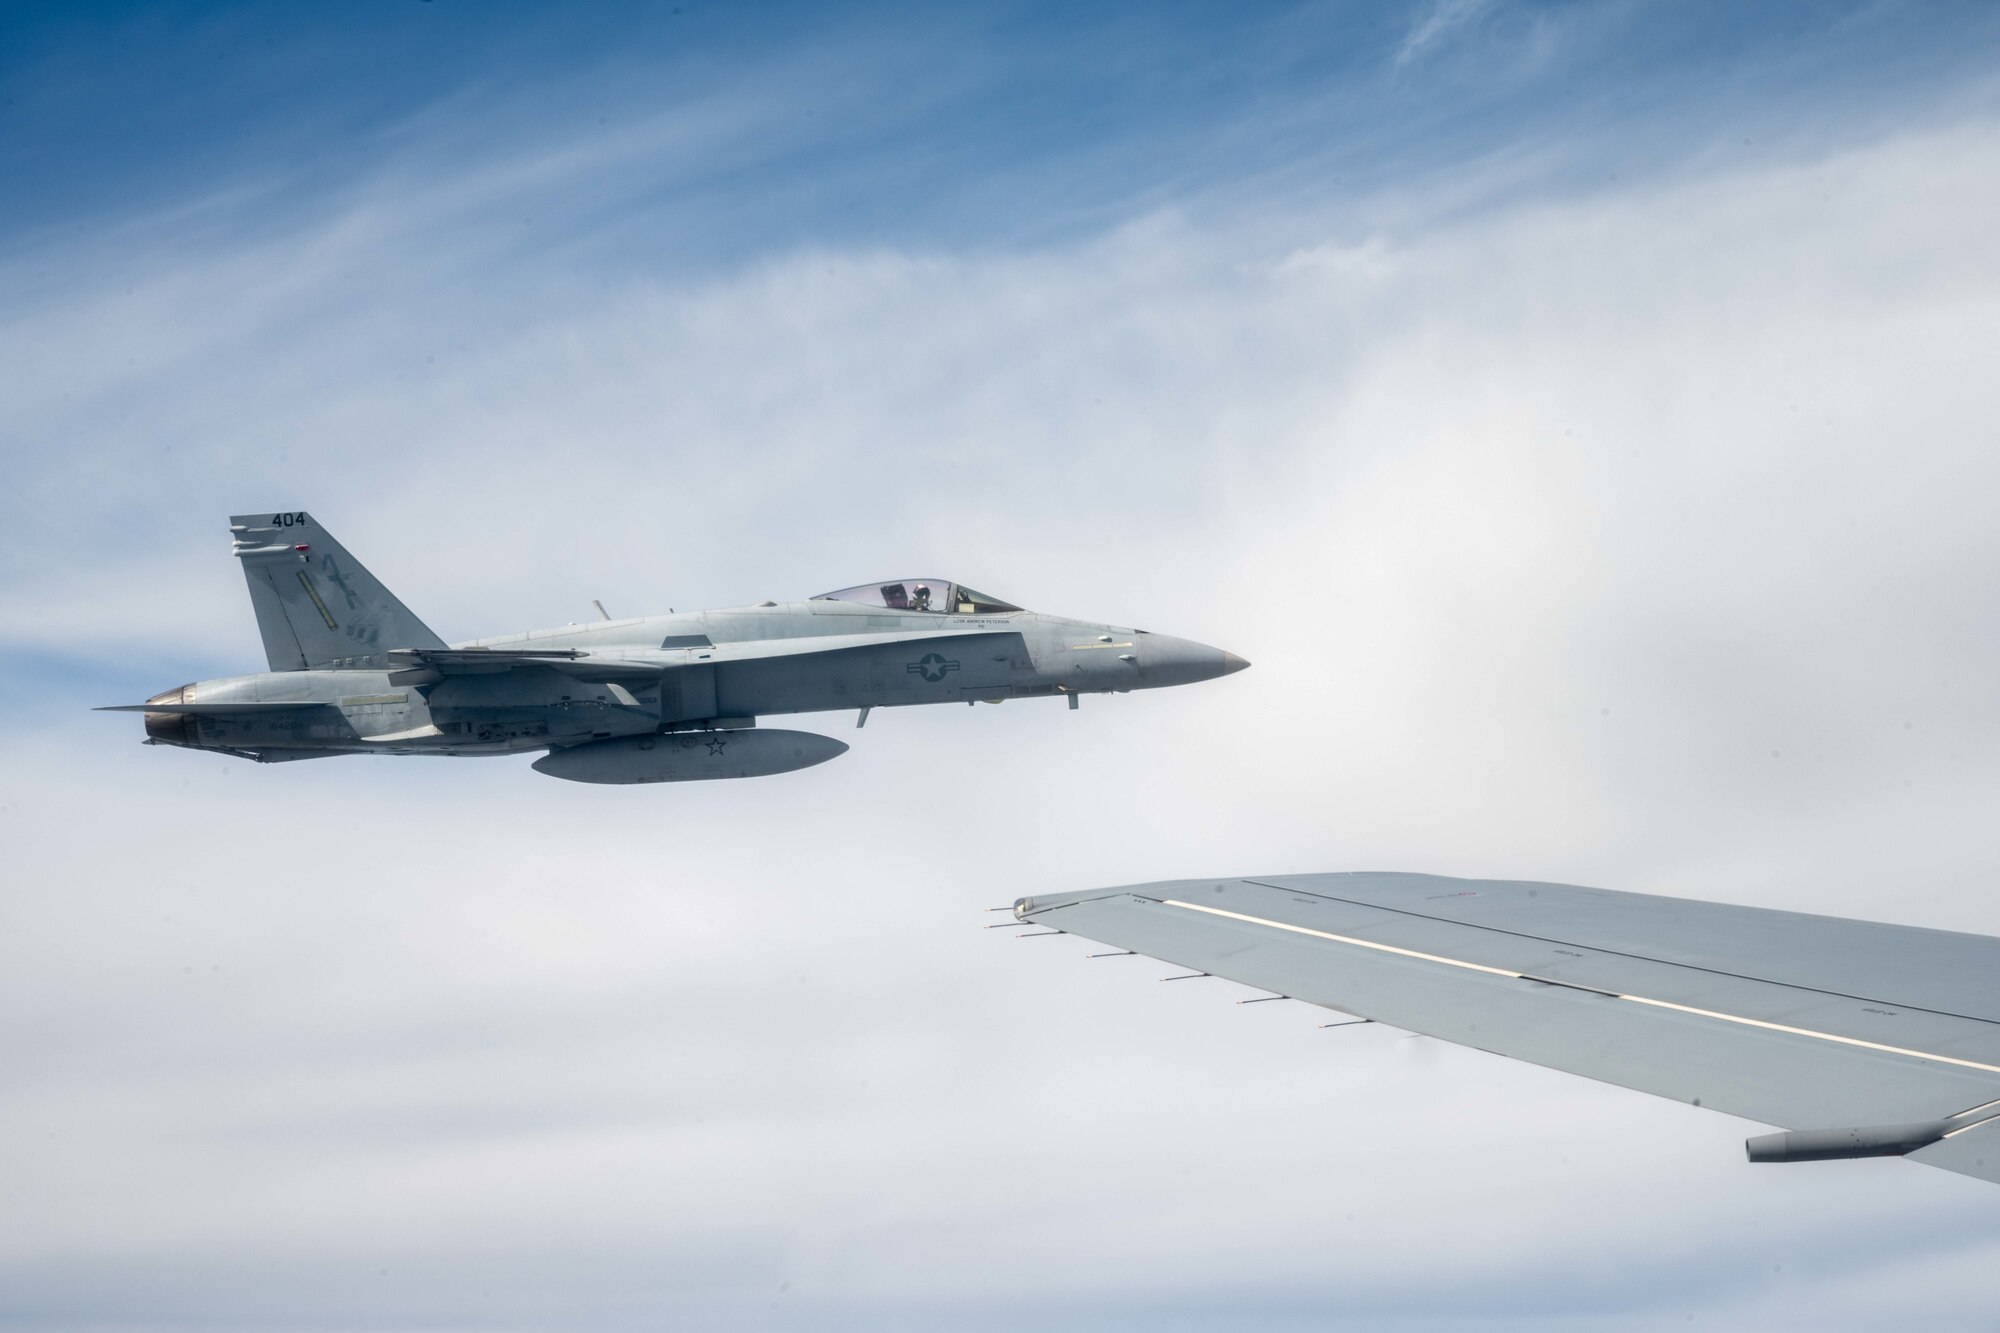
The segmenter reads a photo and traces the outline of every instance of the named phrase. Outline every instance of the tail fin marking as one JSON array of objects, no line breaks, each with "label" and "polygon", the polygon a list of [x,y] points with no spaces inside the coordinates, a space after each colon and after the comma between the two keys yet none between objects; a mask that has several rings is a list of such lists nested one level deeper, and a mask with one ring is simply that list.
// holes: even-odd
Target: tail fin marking
[{"label": "tail fin marking", "polygon": [[445,643],[304,511],[233,516],[234,553],[242,563],[270,668],[274,671],[382,665],[390,649],[443,648]]}]

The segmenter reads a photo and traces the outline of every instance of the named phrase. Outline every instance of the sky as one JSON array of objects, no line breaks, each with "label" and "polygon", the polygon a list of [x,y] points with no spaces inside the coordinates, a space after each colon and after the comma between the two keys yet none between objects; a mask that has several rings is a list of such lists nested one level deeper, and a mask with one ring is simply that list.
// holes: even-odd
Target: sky
[{"label": "sky", "polygon": [[[0,1329],[109,1330],[1549,1329],[1990,1327],[2000,1193],[1897,1161],[1750,1168],[1740,1142],[1762,1127],[1376,1027],[1340,1031],[1220,981],[1159,987],[1165,966],[982,927],[1018,895],[1180,877],[1371,869],[1542,879],[1998,934],[2000,551],[1993,364],[2000,349],[2000,14],[1971,4],[891,5],[11,5],[0,10],[0,681],[13,701],[0,771]],[[271,765],[139,745],[133,718],[88,710],[262,664],[225,517],[306,508],[448,640],[588,619],[784,599],[917,570],[1042,610],[1202,639],[1256,664],[1221,682],[1114,698],[800,719],[853,745],[835,764],[756,781],[603,789],[549,781],[515,759]]]}]

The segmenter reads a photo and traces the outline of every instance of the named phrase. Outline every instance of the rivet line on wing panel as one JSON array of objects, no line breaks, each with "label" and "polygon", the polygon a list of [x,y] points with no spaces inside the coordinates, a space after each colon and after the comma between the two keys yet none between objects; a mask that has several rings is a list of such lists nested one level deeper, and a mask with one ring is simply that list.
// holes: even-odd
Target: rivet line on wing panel
[{"label": "rivet line on wing panel", "polygon": [[[1885,1044],[1634,995],[1602,992],[1606,997],[1762,1029],[1809,1037],[1854,1047],[1913,1057],[2000,1075],[2000,1066],[1966,1059]],[[1492,975],[1539,982],[1547,979],[1513,970],[1489,966],[1194,903],[1167,899],[1166,905],[1396,955]]]}]

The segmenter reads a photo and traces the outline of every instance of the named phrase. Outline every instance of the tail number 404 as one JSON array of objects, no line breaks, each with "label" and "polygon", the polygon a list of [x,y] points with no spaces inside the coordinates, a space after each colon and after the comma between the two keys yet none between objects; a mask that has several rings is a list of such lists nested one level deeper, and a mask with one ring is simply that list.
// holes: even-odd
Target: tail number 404
[{"label": "tail number 404", "polygon": [[284,527],[303,526],[308,523],[307,515],[303,512],[274,514],[270,520],[270,524],[275,527]]}]

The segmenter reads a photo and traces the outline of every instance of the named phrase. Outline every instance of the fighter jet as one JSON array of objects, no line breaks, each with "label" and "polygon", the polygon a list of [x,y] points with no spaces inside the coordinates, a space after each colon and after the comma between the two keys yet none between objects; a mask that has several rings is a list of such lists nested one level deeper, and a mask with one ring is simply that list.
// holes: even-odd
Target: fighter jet
[{"label": "fighter jet", "polygon": [[1891,1156],[2000,1183],[2000,938],[1549,883],[1454,879],[1417,873],[1333,873],[1167,882],[1021,898],[1012,909],[1020,922],[1191,969],[1171,980],[1223,977],[1267,992],[1257,1000],[1297,1000],[1352,1016],[1326,1027],[1379,1023],[1784,1128],[1746,1141],[1749,1161],[1771,1163]]},{"label": "fighter jet", "polygon": [[1035,613],[944,578],[888,579],[824,593],[805,601],[629,619],[599,621],[447,645],[304,511],[234,516],[231,529],[267,654],[269,671],[191,683],[109,711],[143,711],[148,743],[205,749],[267,763],[341,754],[489,755],[548,750],[532,767],[554,777],[590,783],[640,783],[755,776],[806,768],[844,753],[848,746],[823,734],[758,727],[760,716],[855,709],[860,726],[876,707],[1064,696],[1074,709],[1080,696],[1184,684],[1231,674],[1249,664],[1234,654],[1168,635]]}]

